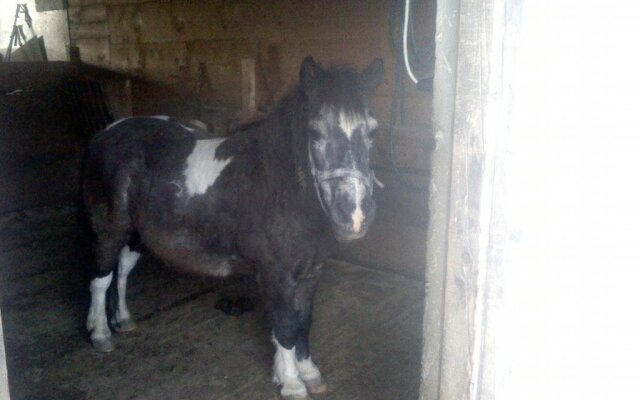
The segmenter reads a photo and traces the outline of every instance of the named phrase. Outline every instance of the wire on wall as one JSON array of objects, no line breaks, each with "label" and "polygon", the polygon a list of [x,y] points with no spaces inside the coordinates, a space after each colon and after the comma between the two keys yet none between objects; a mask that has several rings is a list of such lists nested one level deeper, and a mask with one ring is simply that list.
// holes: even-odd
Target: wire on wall
[{"label": "wire on wall", "polygon": [[[388,20],[388,36],[390,45],[396,57],[396,64],[394,82],[394,89],[391,108],[390,127],[388,137],[388,150],[390,166],[398,181],[408,190],[412,192],[427,192],[427,187],[411,183],[400,170],[397,163],[395,152],[398,127],[405,125],[405,114],[404,101],[405,89],[404,84],[405,72],[420,91],[430,91],[433,74],[428,74],[419,80],[415,75],[411,67],[410,49],[414,60],[422,69],[429,69],[430,64],[433,64],[433,46],[426,46],[421,52],[416,44],[411,13],[411,0],[398,0],[392,7]],[[402,38],[399,46],[394,33],[397,23],[401,24]],[[404,2],[404,9],[400,8]],[[400,15],[403,10],[404,14]]]},{"label": "wire on wall", "polygon": [[403,57],[405,66],[408,74],[411,80],[416,84],[419,83],[417,79],[414,75],[412,71],[408,56],[407,43],[409,27],[410,10],[411,6],[411,0],[405,0],[404,16],[403,29]]}]

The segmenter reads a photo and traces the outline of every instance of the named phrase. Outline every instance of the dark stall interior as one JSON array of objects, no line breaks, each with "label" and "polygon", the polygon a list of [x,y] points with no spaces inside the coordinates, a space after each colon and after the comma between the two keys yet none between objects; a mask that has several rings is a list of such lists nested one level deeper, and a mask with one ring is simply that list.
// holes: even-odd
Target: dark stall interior
[{"label": "dark stall interior", "polygon": [[[376,57],[384,59],[385,78],[372,99],[371,112],[381,125],[372,152],[374,172],[384,187],[373,192],[379,208],[376,219],[364,240],[340,246],[325,268],[316,297],[312,341],[315,360],[328,384],[327,399],[415,399],[419,392],[424,292],[424,269],[430,153],[435,145],[431,131],[431,110],[436,1],[413,1],[403,47],[404,1],[185,1],[89,0],[26,1],[29,17],[11,1],[0,8],[0,48],[4,61],[0,65],[0,303],[11,399],[255,399],[280,398],[272,379],[273,347],[255,282],[244,276],[216,279],[177,273],[146,255],[131,275],[127,297],[138,327],[134,332],[115,335],[116,350],[106,355],[94,352],[84,328],[89,299],[88,276],[75,254],[81,160],[90,137],[113,121],[132,116],[168,115],[206,127],[212,137],[225,137],[241,124],[264,117],[297,79],[301,60],[309,54],[322,64],[347,63],[362,70]],[[236,317],[226,315],[215,307],[222,297],[239,293],[255,298],[255,309]],[[5,48],[17,23],[25,33],[7,55]],[[406,47],[418,84],[407,75],[402,48]]]}]

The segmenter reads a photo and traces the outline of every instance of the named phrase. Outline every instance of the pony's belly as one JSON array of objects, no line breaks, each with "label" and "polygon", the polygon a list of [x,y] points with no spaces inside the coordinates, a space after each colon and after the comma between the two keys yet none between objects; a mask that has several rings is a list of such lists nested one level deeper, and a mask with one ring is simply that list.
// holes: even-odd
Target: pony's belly
[{"label": "pony's belly", "polygon": [[140,233],[143,243],[154,256],[176,269],[184,272],[210,276],[224,277],[234,273],[242,272],[242,260],[236,255],[226,252],[222,249],[205,242],[195,234],[185,229],[173,230],[148,229]]}]

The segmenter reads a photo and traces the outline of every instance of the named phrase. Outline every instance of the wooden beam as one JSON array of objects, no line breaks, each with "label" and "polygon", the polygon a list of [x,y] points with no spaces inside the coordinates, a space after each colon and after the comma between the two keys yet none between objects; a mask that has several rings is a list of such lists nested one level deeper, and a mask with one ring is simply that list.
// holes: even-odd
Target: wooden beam
[{"label": "wooden beam", "polygon": [[501,52],[495,51],[502,43],[503,38],[494,39],[494,23],[499,20],[496,7],[504,7],[504,0],[440,0],[438,4],[436,55],[434,86],[433,116],[436,144],[432,164],[433,182],[430,197],[430,223],[427,246],[427,294],[425,312],[423,364],[421,400],[474,400],[490,392],[478,390],[479,380],[490,386],[490,358],[484,358],[484,346],[491,346],[492,342],[485,340],[485,314],[486,290],[488,231],[492,214],[493,175],[492,170],[493,156],[487,154],[488,143],[496,140],[494,129],[487,130],[490,79],[500,79],[496,74],[502,66]]},{"label": "wooden beam", "polygon": [[451,170],[453,119],[455,104],[457,45],[459,0],[438,0],[436,22],[436,58],[434,70],[433,108],[432,113],[435,147],[431,157],[431,178],[428,203],[429,213],[429,225],[427,235],[426,252],[427,256],[425,277],[426,291],[423,339],[424,343],[422,358],[422,374],[420,396],[420,400],[438,400],[440,395],[442,352],[442,327],[444,311],[444,283],[446,275],[447,240],[451,175]]},{"label": "wooden beam", "polygon": [[241,59],[241,70],[242,100],[242,112],[244,119],[255,115],[257,111],[256,102],[256,84],[255,61],[254,59]]}]

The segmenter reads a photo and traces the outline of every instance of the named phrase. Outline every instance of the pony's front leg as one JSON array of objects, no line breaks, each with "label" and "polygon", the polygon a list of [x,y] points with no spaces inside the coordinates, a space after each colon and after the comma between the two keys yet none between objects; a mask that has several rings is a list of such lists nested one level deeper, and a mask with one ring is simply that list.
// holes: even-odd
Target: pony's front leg
[{"label": "pony's front leg", "polygon": [[276,347],[276,351],[274,359],[274,375],[273,379],[276,384],[280,386],[280,393],[285,400],[298,400],[309,399],[307,390],[298,370],[295,353],[295,346],[289,341],[281,335],[278,335],[277,331],[282,330],[274,327],[273,341]]},{"label": "pony's front leg", "polygon": [[312,320],[313,301],[319,278],[321,266],[313,267],[312,272],[307,274],[298,280],[295,293],[295,306],[299,330],[295,346],[296,360],[296,364],[300,377],[303,381],[308,391],[313,394],[318,394],[326,391],[327,387],[321,376],[320,370],[312,360],[310,355],[309,340],[309,336]]},{"label": "pony's front leg", "polygon": [[284,399],[308,399],[308,392],[319,393],[326,391],[326,386],[322,381],[320,372],[315,364],[311,360],[309,352],[309,333],[311,322],[312,303],[319,275],[320,267],[314,267],[309,270],[296,273],[300,278],[295,281],[293,274],[285,273],[281,270],[264,274],[261,280],[266,310],[273,329],[273,340],[276,347],[276,352],[274,362],[274,382],[281,386],[280,393]]}]

